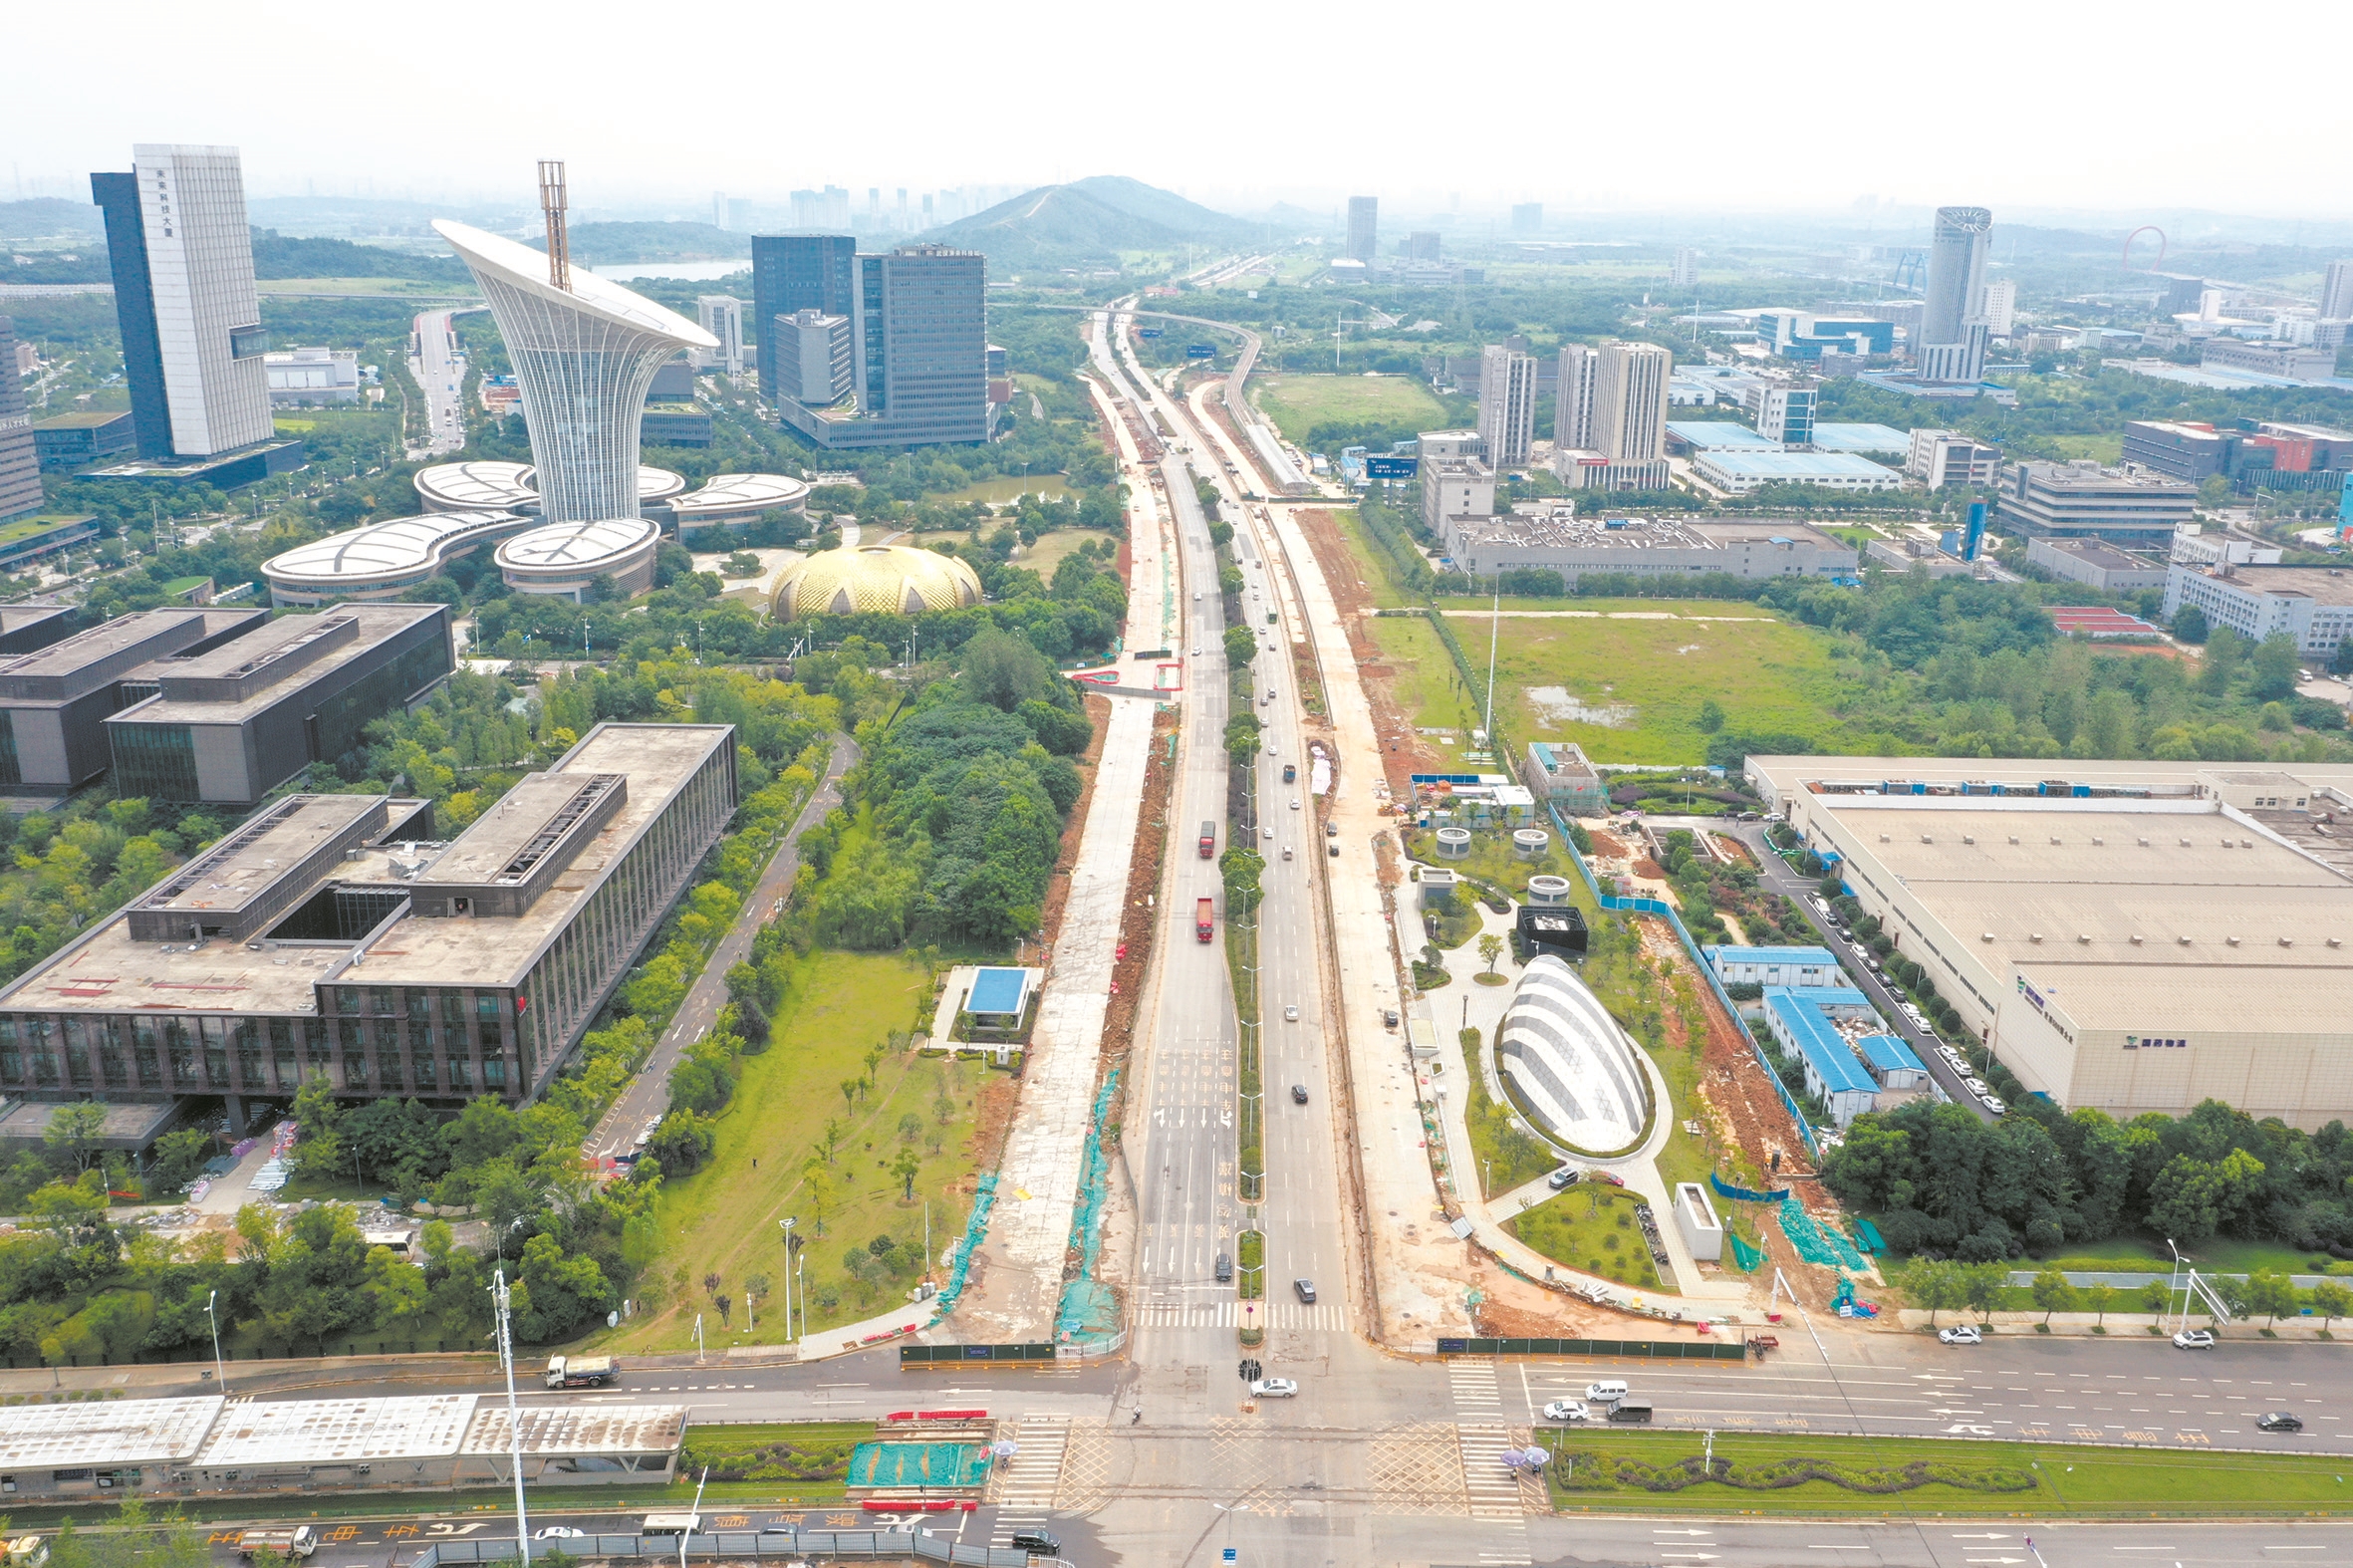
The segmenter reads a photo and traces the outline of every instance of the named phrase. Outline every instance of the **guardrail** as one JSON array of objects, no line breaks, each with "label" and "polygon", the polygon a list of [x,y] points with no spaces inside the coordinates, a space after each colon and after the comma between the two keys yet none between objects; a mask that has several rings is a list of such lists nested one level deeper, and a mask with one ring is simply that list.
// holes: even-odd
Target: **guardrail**
[{"label": "guardrail", "polygon": [[1670,1342],[1576,1339],[1466,1337],[1438,1339],[1436,1343],[1438,1355],[1638,1357],[1648,1359],[1699,1361],[1745,1361],[1749,1350],[1744,1340]]},{"label": "guardrail", "polygon": [[[808,1530],[790,1526],[758,1532],[722,1532],[685,1536],[594,1535],[544,1543],[542,1550],[557,1545],[574,1557],[710,1560],[773,1557],[779,1559],[815,1556],[880,1559],[916,1558],[974,1568],[1029,1568],[1029,1551],[964,1544],[925,1534],[892,1530]],[[517,1542],[510,1540],[441,1541],[425,1548],[406,1568],[439,1568],[442,1564],[506,1562],[518,1558]]]}]

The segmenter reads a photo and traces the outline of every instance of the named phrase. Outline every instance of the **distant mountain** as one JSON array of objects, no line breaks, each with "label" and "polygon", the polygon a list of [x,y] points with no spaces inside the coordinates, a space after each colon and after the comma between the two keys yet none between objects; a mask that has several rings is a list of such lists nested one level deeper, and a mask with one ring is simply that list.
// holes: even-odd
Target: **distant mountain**
[{"label": "distant mountain", "polygon": [[471,280],[466,267],[453,256],[427,256],[334,238],[300,238],[284,236],[270,229],[253,229],[252,240],[255,274],[258,279],[319,278],[385,278],[464,284]]},{"label": "distant mountain", "polygon": [[1184,198],[1125,176],[1096,176],[1064,184],[1041,187],[977,214],[931,230],[921,239],[981,251],[998,272],[1112,261],[1120,251],[1166,249],[1189,244],[1206,247],[1247,245],[1261,233],[1259,226],[1190,202]]},{"label": "distant mountain", "polygon": [[0,203],[0,242],[61,241],[104,238],[104,219],[99,209],[89,202],[43,197]]},{"label": "distant mountain", "polygon": [[[749,259],[751,236],[692,221],[610,221],[576,223],[568,230],[571,258],[589,266],[629,264]],[[545,249],[544,237],[528,241],[536,248]]]}]

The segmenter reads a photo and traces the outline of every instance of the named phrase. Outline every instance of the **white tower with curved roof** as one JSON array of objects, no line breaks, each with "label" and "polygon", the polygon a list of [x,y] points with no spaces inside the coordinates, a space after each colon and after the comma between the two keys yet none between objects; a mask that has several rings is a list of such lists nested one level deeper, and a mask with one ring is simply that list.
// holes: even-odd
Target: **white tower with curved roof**
[{"label": "white tower with curved roof", "polygon": [[644,406],[655,370],[682,349],[717,349],[717,340],[692,322],[583,268],[567,268],[564,287],[551,281],[548,256],[513,241],[446,219],[432,225],[468,265],[498,325],[518,383],[534,458],[543,519],[561,523],[639,517],[641,429]]}]

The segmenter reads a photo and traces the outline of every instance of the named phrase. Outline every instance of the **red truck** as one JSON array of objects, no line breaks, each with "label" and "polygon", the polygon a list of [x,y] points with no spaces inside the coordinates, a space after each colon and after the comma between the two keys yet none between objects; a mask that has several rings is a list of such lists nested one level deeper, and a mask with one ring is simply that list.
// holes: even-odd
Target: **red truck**
[{"label": "red truck", "polygon": [[1201,825],[1198,841],[1198,853],[1200,858],[1206,859],[1213,858],[1215,854],[1215,830],[1213,821],[1204,821]]},{"label": "red truck", "polygon": [[1213,900],[1204,896],[1196,901],[1195,914],[1195,929],[1197,939],[1203,942],[1212,941],[1214,933],[1214,918]]}]

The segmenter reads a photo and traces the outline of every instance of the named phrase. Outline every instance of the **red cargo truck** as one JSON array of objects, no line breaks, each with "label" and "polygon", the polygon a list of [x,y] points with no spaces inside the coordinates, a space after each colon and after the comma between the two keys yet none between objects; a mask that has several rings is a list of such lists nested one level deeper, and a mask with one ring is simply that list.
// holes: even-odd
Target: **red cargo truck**
[{"label": "red cargo truck", "polygon": [[1197,939],[1204,942],[1212,940],[1214,933],[1214,920],[1213,900],[1204,896],[1196,901],[1195,914],[1195,927]]},{"label": "red cargo truck", "polygon": [[1201,825],[1198,840],[1198,853],[1200,858],[1209,859],[1215,855],[1215,830],[1213,821],[1204,821]]}]

